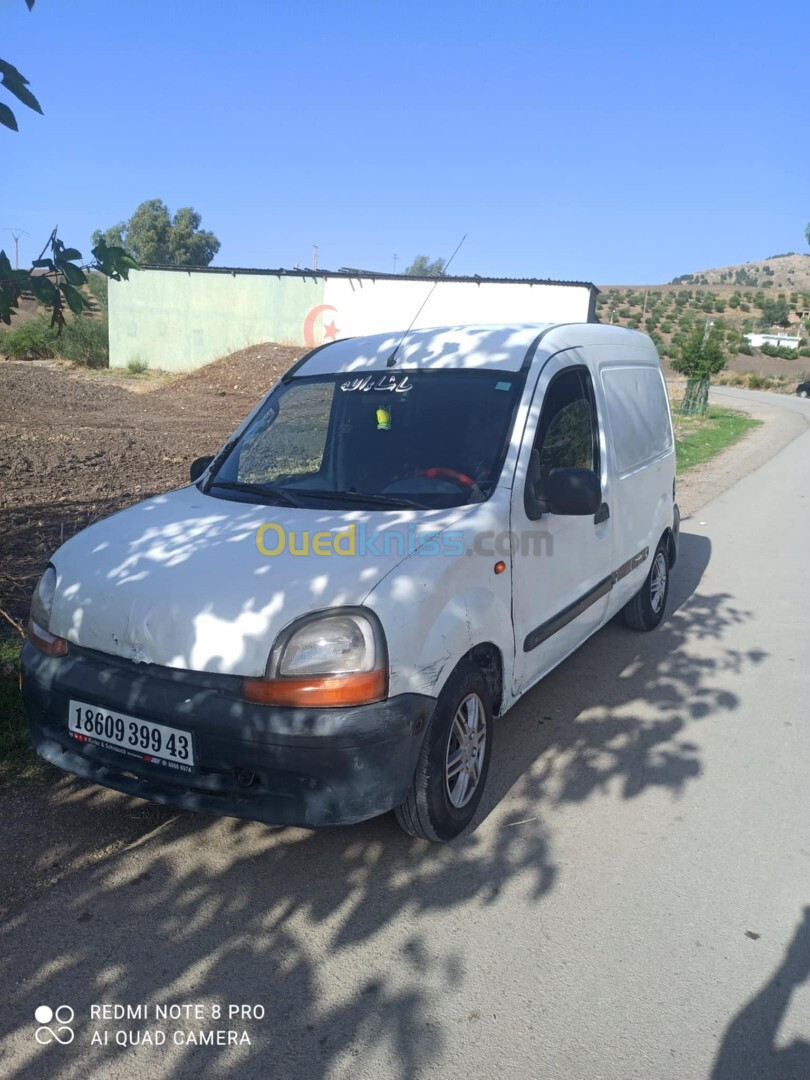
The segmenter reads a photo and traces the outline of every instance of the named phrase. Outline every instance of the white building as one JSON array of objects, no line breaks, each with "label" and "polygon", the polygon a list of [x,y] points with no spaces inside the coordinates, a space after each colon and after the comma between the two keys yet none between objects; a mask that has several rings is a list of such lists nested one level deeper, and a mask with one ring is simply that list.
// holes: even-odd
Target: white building
[{"label": "white building", "polygon": [[764,345],[772,345],[778,347],[785,347],[793,349],[799,349],[800,337],[790,335],[786,333],[749,333],[744,336],[752,347],[760,347]]}]

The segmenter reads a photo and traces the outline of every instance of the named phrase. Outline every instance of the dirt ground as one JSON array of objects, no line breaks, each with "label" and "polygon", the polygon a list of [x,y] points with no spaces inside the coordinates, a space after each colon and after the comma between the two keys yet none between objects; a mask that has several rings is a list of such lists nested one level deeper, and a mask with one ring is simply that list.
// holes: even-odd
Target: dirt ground
[{"label": "dirt ground", "polygon": [[[169,380],[145,381],[118,379],[106,373],[80,372],[49,362],[0,362],[0,607],[19,622],[25,621],[32,588],[48,559],[60,543],[96,519],[142,499],[185,483],[192,459],[216,451],[261,396],[305,350],[268,344],[247,348],[190,375]],[[0,634],[14,631],[5,620],[0,619]]]}]

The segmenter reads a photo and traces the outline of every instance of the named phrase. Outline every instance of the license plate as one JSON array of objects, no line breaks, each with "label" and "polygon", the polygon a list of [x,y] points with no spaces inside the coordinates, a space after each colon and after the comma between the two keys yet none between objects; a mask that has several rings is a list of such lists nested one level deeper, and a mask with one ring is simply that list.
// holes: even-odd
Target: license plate
[{"label": "license plate", "polygon": [[191,772],[194,768],[194,750],[192,737],[190,732],[104,709],[81,701],[71,700],[69,708],[69,729],[74,739],[123,753],[147,763],[168,768],[176,771]]}]

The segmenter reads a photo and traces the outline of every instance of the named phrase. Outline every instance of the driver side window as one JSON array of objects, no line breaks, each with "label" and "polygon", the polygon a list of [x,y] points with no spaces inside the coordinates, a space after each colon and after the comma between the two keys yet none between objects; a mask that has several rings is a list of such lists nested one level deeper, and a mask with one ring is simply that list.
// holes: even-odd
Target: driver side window
[{"label": "driver side window", "polygon": [[583,366],[564,371],[551,381],[546,393],[534,445],[539,454],[540,476],[547,476],[553,470],[559,468],[585,468],[600,473],[598,430],[592,385],[589,373]]}]

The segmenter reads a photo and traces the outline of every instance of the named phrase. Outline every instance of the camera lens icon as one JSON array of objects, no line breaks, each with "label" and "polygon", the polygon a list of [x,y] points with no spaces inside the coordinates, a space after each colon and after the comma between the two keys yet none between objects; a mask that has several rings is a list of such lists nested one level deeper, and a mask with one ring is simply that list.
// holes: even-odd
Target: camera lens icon
[{"label": "camera lens icon", "polygon": [[[75,1014],[73,1009],[69,1006],[65,1005],[58,1006],[55,1010],[45,1004],[35,1008],[34,1017],[39,1026],[35,1033],[35,1040],[41,1045],[47,1045],[54,1041],[64,1045],[69,1045],[75,1037],[73,1029],[69,1026],[73,1022]],[[56,1024],[56,1029],[46,1026],[53,1022]]]}]

